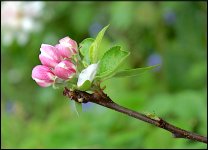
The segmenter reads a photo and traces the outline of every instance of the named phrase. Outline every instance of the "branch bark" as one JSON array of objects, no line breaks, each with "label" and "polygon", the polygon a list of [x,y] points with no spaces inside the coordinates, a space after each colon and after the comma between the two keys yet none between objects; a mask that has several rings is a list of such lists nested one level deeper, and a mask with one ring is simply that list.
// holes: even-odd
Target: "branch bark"
[{"label": "branch bark", "polygon": [[181,138],[193,140],[200,142],[207,143],[207,137],[202,136],[195,133],[190,132],[177,127],[167,122],[161,118],[157,118],[155,119],[143,114],[129,109],[119,105],[111,100],[102,90],[97,91],[92,94],[87,93],[87,92],[76,90],[72,91],[68,89],[65,87],[63,94],[68,97],[72,100],[74,100],[77,102],[81,103],[85,103],[90,102],[95,103],[100,105],[114,110],[135,118],[143,121],[156,126],[172,133],[175,138]]}]

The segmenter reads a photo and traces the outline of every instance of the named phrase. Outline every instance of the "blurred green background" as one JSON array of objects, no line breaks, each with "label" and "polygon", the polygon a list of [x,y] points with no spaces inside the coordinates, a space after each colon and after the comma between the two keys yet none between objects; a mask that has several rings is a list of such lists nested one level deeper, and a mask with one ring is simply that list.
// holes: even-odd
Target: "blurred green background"
[{"label": "blurred green background", "polygon": [[207,144],[181,139],[174,139],[171,134],[161,129],[114,111],[93,104],[85,106],[83,111],[78,118],[69,100],[62,95],[62,89],[55,90],[51,87],[41,88],[31,79],[31,72],[33,67],[40,64],[38,57],[40,53],[40,45],[44,43],[55,45],[59,39],[68,36],[80,43],[84,39],[88,37],[95,37],[104,26],[110,24],[102,44],[102,48],[108,48],[116,44],[121,45],[124,50],[131,52],[123,67],[130,68],[143,67],[159,63],[161,67],[153,71],[148,72],[136,77],[112,79],[103,82],[107,87],[105,91],[113,100],[123,106],[143,113],[147,112],[154,113],[177,126],[206,136],[207,132],[207,29],[207,2],[201,2],[1,2],[1,109],[1,148],[8,148],[206,148]]}]

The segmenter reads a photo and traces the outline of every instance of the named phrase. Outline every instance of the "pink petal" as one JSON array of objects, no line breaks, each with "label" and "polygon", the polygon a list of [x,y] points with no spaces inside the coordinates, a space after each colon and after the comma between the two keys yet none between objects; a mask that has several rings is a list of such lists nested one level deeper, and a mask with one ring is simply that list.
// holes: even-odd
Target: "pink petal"
[{"label": "pink petal", "polygon": [[59,77],[60,78],[65,79],[65,80],[70,78],[76,73],[76,69],[74,64],[67,60],[65,60],[61,62],[56,66],[54,71],[55,75]]},{"label": "pink petal", "polygon": [[69,48],[72,52],[73,54],[74,52],[74,54],[78,52],[78,47],[76,41],[73,40],[67,36],[68,37],[63,38],[59,40],[60,44],[64,46]]},{"label": "pink petal", "polygon": [[50,67],[55,67],[55,65],[61,61],[61,57],[58,51],[56,50],[58,49],[50,45],[46,44],[42,44],[40,50],[41,50],[41,54],[39,56],[40,60],[42,64],[47,66]]},{"label": "pink petal", "polygon": [[39,57],[40,60],[42,64],[48,67],[50,67],[54,68],[59,62],[59,61],[54,60],[44,56],[40,54]]},{"label": "pink petal", "polygon": [[42,65],[37,65],[39,66],[34,67],[32,71],[32,76],[33,80],[34,80],[39,83],[42,82],[48,83],[52,83],[53,82],[55,77],[54,73],[50,70],[51,69],[47,67]]},{"label": "pink petal", "polygon": [[62,57],[63,58],[70,58],[72,54],[70,49],[69,48],[64,46],[60,44],[58,44],[54,47],[56,47],[59,53]]},{"label": "pink petal", "polygon": [[42,87],[47,87],[52,85],[54,83],[52,82],[47,82],[43,80],[35,80],[38,85]]}]

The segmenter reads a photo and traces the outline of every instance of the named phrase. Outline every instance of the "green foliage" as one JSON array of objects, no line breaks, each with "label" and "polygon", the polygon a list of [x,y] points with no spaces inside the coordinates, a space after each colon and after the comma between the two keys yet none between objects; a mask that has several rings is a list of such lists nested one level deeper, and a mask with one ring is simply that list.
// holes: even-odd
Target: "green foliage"
[{"label": "green foliage", "polygon": [[99,59],[98,57],[98,53],[100,53],[99,50],[100,45],[105,32],[109,26],[109,25],[105,27],[98,33],[98,34],[94,41],[91,45],[89,50],[89,54],[91,63],[97,63]]},{"label": "green foliage", "polygon": [[130,69],[128,69],[116,72],[113,76],[114,77],[127,77],[136,76],[147,71],[154,69],[154,68],[160,66],[158,65],[153,65],[155,66],[150,66],[142,68]]},{"label": "green foliage", "polygon": [[77,88],[82,91],[86,91],[90,89],[91,86],[91,82],[88,80],[87,80],[82,84],[83,85]]},{"label": "green foliage", "polygon": [[87,38],[83,40],[80,44],[80,52],[83,57],[84,57],[83,60],[82,60],[86,68],[90,63],[89,53],[90,47],[94,41],[94,39],[92,38]]},{"label": "green foliage", "polygon": [[129,54],[129,52],[121,50],[121,47],[120,46],[117,46],[113,47],[105,53],[103,57],[101,59],[99,63],[99,67],[97,73],[97,77],[99,78],[103,78],[108,76],[114,73],[116,70],[121,64]]},{"label": "green foliage", "polygon": [[[99,48],[101,44],[101,41],[103,37],[105,32],[109,26],[109,25],[105,27],[98,33],[98,34],[95,40],[91,38],[88,38],[84,40],[80,43],[80,52],[83,57],[82,61],[84,66],[86,67],[90,65],[90,63],[98,63],[99,64],[96,75],[96,79],[99,80],[103,81],[103,80],[114,76],[117,77],[124,77],[135,76],[148,70],[152,69],[157,66],[151,66],[144,68],[131,69],[119,71],[117,73],[117,70],[121,65],[125,59],[129,56],[130,52],[125,51],[121,50],[121,46],[115,46],[106,51],[107,50],[100,51]],[[78,89],[83,90],[90,90],[91,82],[88,80]],[[99,58],[98,56],[102,56],[104,53],[103,57]],[[99,55],[97,54],[102,53]]]}]

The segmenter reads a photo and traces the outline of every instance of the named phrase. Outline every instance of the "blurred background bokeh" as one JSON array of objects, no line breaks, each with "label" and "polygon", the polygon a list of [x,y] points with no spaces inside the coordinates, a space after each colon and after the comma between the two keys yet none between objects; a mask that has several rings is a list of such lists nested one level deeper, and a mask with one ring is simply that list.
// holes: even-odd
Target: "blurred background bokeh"
[{"label": "blurred background bokeh", "polygon": [[171,134],[161,129],[114,111],[92,104],[85,107],[82,113],[77,117],[70,101],[62,95],[62,89],[55,90],[51,87],[41,88],[32,80],[31,75],[32,68],[40,63],[38,56],[40,52],[40,45],[44,43],[55,45],[59,39],[68,36],[80,43],[84,39],[88,37],[95,37],[104,26],[111,24],[102,43],[102,48],[108,48],[116,44],[121,45],[123,49],[132,52],[124,64],[125,68],[143,67],[160,63],[161,65],[158,69],[148,72],[136,77],[113,79],[107,80],[102,84],[107,86],[105,92],[116,102],[126,107],[143,113],[148,112],[161,117],[177,126],[207,136],[207,25],[207,2],[201,2],[1,2],[1,148],[8,148],[206,148],[206,144],[180,139],[174,139]]}]

